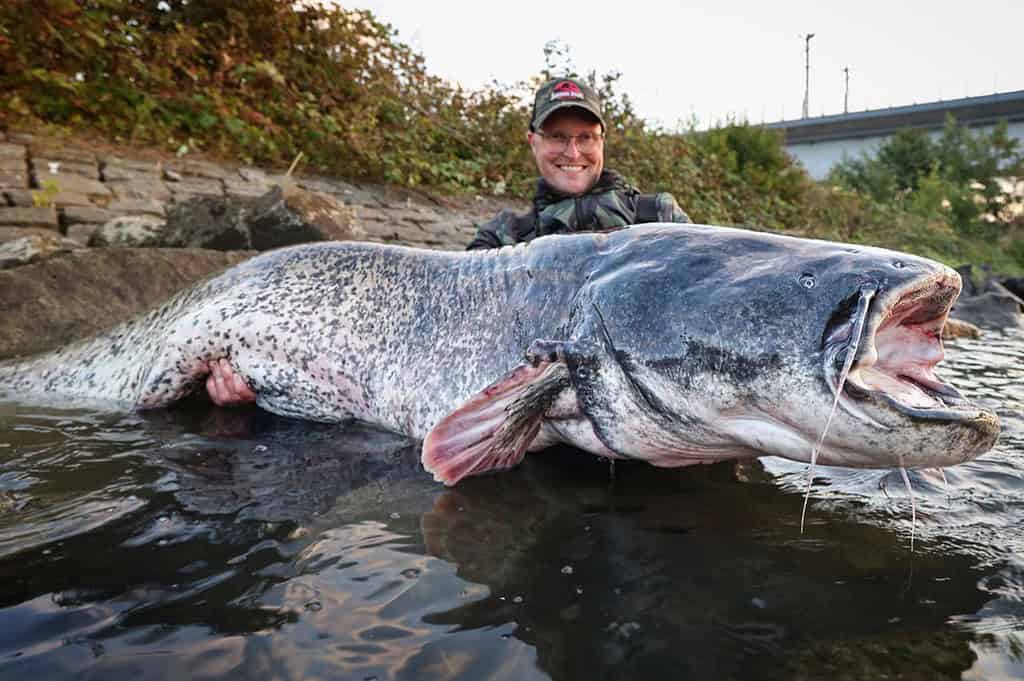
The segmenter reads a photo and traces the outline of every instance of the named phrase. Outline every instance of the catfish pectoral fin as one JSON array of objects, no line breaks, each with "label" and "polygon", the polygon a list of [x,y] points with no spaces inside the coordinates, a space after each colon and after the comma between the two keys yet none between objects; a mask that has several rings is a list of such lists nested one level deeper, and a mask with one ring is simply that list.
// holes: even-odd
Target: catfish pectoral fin
[{"label": "catfish pectoral fin", "polygon": [[520,462],[540,429],[545,413],[563,391],[570,385],[568,368],[561,362],[540,361],[534,366],[530,364],[520,365],[500,379],[472,397],[463,405],[442,419],[428,434],[423,443],[422,460],[424,466],[437,480],[451,486],[466,476],[512,468]]}]

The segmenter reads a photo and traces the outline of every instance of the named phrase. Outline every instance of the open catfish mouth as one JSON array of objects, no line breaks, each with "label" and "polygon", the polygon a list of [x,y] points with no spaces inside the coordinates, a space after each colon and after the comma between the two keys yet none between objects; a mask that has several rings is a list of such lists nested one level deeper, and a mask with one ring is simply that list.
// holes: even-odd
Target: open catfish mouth
[{"label": "open catfish mouth", "polygon": [[[855,416],[884,428],[861,410],[857,404],[867,401],[880,402],[910,417],[943,421],[963,421],[977,418],[981,411],[953,387],[935,375],[935,368],[944,358],[941,333],[950,309],[960,290],[960,279],[954,272],[948,270],[912,281],[873,300],[863,293],[852,299],[834,316],[825,339],[826,379],[841,405]],[[856,353],[844,381],[842,373],[849,352]]]}]

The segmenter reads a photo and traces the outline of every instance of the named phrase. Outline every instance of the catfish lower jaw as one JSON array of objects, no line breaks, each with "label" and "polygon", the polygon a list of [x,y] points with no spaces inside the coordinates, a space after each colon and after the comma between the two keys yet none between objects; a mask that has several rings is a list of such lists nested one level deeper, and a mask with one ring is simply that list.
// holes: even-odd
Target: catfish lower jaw
[{"label": "catfish lower jaw", "polygon": [[843,396],[858,402],[872,402],[886,405],[903,414],[916,418],[953,421],[973,419],[983,410],[966,398],[952,386],[934,378],[915,377],[902,374],[890,376],[868,368],[851,371],[843,388]]}]

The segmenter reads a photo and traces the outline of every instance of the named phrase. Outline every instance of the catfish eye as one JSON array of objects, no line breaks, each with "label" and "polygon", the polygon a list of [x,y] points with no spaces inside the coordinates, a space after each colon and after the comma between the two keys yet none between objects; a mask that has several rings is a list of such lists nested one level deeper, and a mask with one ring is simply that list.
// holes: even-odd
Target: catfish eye
[{"label": "catfish eye", "polygon": [[801,285],[805,288],[810,289],[815,286],[816,282],[814,275],[810,273],[805,272],[800,276],[798,280]]},{"label": "catfish eye", "polygon": [[892,266],[897,269],[902,269],[905,267],[905,263],[903,261],[899,260],[895,260],[892,262]]}]

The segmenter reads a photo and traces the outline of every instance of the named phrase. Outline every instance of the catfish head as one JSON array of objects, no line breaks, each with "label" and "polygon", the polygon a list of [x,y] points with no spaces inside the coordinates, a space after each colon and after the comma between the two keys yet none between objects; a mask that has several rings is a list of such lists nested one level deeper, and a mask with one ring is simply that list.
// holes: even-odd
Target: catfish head
[{"label": "catfish head", "polygon": [[994,412],[970,401],[935,372],[943,357],[941,330],[961,285],[958,273],[934,261],[893,251],[723,228],[696,226],[643,226],[607,235],[568,311],[558,338],[537,340],[525,351],[525,362],[437,425],[424,441],[424,465],[448,485],[467,475],[516,465],[525,452],[563,441],[602,456],[644,460],[659,466],[679,466],[767,454],[808,462],[816,449],[820,464],[870,468],[947,466],[974,458],[994,445],[1000,428]]}]

